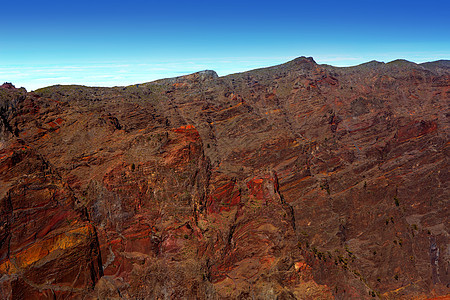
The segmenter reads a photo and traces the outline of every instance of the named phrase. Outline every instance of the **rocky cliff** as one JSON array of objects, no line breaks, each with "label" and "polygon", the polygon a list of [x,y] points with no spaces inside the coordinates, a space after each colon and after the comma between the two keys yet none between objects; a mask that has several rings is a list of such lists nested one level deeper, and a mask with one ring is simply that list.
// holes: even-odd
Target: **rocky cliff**
[{"label": "rocky cliff", "polygon": [[98,88],[79,86],[52,86],[29,93],[5,83],[0,90],[0,298],[5,299],[41,298],[60,299],[356,299],[443,299],[450,293],[449,186],[449,125],[450,61],[442,61],[420,64],[399,60],[385,64],[375,61],[353,67],[341,68],[316,64],[312,58],[301,57],[282,65],[221,77],[213,71],[204,71],[181,77],[124,87]]}]

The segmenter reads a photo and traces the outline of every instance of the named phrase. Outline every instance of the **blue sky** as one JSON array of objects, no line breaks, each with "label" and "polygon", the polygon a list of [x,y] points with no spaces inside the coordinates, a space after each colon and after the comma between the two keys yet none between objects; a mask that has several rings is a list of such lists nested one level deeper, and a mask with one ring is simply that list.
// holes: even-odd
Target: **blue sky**
[{"label": "blue sky", "polygon": [[30,90],[54,84],[81,84],[95,86],[127,85],[186,74],[205,69],[213,69],[220,75],[228,74],[282,63],[299,56],[313,56],[316,62],[342,66],[354,65],[372,60],[387,61],[402,58],[417,62],[445,59],[450,59],[450,1],[397,1],[393,0],[323,1],[149,1],[134,0],[124,1],[83,0],[75,1],[26,1],[16,0],[7,3],[3,0],[0,21],[2,31],[0,42],[0,81],[11,81],[17,86],[23,86]]}]

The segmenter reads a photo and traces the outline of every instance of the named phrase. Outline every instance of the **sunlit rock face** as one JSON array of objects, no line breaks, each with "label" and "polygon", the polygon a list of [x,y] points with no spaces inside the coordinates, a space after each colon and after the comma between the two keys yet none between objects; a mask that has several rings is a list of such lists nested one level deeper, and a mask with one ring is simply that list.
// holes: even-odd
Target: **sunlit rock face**
[{"label": "sunlit rock face", "polygon": [[301,57],[283,65],[220,77],[213,71],[204,71],[185,76],[125,87],[93,88],[78,86],[54,86],[28,93],[8,83],[0,87],[0,299],[57,299],[370,299],[425,299],[449,295],[449,175],[448,170],[450,63],[446,61],[418,64],[400,60],[389,63],[372,62],[354,67],[342,68],[316,64],[312,58]]}]

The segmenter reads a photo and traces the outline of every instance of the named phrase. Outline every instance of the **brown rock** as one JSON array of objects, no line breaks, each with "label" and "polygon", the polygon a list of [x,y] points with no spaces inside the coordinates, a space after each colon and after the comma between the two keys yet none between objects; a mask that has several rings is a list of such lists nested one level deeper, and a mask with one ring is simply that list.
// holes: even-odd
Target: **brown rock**
[{"label": "brown rock", "polygon": [[448,155],[450,71],[448,60],[417,65],[403,60],[389,63],[371,62],[348,69],[316,64],[312,58],[302,57],[282,65],[221,77],[210,71],[121,88],[91,88],[80,86],[53,86],[29,94],[22,90],[1,89],[0,189],[1,209],[0,253],[1,289],[3,298],[44,297],[78,298],[265,299],[370,299],[378,297],[389,299],[424,299],[449,295]]}]

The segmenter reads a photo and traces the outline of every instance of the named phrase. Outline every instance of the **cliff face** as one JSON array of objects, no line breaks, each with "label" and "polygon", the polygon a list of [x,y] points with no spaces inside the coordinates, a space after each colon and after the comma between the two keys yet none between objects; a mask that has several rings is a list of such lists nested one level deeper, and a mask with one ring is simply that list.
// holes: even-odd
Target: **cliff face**
[{"label": "cliff face", "polygon": [[448,167],[450,63],[442,61],[419,65],[401,60],[386,64],[374,62],[348,68],[339,68],[317,64],[310,58],[301,57],[283,65],[221,77],[210,70],[182,77],[119,88],[91,88],[80,86],[53,86],[30,93],[7,86],[0,88],[0,275],[1,298],[92,298],[287,299],[370,299],[377,297],[390,299],[429,298],[449,294],[449,178]]}]

